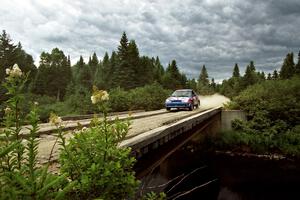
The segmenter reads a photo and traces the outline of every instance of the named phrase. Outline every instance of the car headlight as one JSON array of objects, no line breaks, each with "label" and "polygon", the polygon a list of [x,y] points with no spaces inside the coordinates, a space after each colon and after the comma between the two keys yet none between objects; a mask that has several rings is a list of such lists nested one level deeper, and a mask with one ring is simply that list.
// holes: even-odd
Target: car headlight
[{"label": "car headlight", "polygon": [[172,100],[166,99],[165,103],[170,103],[171,101]]}]

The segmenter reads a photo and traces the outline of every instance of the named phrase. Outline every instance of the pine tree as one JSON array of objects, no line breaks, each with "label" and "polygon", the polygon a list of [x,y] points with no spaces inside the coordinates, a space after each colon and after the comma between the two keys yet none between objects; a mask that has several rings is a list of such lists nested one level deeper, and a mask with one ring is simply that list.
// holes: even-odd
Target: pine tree
[{"label": "pine tree", "polygon": [[89,90],[91,90],[92,86],[92,75],[89,66],[86,65],[84,61],[82,56],[81,55],[79,61],[75,64],[74,68],[76,69],[76,74],[74,75],[75,79],[76,86],[77,85],[82,86]]},{"label": "pine tree", "polygon": [[245,72],[245,76],[244,74],[242,81],[243,79],[243,88],[245,88],[256,83],[257,82],[256,75],[258,74],[256,74],[254,65],[251,65],[251,62],[253,64],[252,60],[250,63],[250,65],[247,66]]},{"label": "pine tree", "polygon": [[239,78],[240,76],[239,68],[237,63],[236,62],[233,70],[233,74],[232,77],[234,77]]},{"label": "pine tree", "polygon": [[162,84],[162,79],[165,72],[163,66],[161,65],[159,57],[157,56],[155,60],[154,67],[154,77],[155,81],[156,81],[161,84]]},{"label": "pine tree", "polygon": [[130,64],[128,60],[129,51],[128,49],[128,45],[129,45],[126,33],[124,32],[122,36],[120,41],[120,45],[118,47],[118,59],[119,61],[118,66],[116,70],[116,78],[115,76],[116,85],[122,88],[126,89],[130,89],[135,87],[135,83],[134,83],[133,79],[135,72],[133,68]]},{"label": "pine tree", "polygon": [[140,65],[140,61],[139,52],[138,48],[134,40],[131,40],[128,45],[128,56],[127,58],[129,66],[129,71],[133,74],[128,74],[128,77],[131,83],[131,88],[133,88],[144,85],[146,84],[144,80],[143,79],[151,78],[146,76],[150,75],[144,72],[149,70],[145,68],[150,66],[146,65]]},{"label": "pine tree", "polygon": [[271,73],[268,73],[267,80],[272,80],[272,78]]},{"label": "pine tree", "polygon": [[293,53],[288,53],[285,59],[284,60],[283,64],[280,71],[280,78],[283,79],[288,79],[292,77],[295,73],[295,66],[293,58]]},{"label": "pine tree", "polygon": [[5,69],[11,67],[15,64],[19,64],[18,65],[22,71],[22,72],[26,73],[30,72],[28,79],[27,86],[34,78],[37,70],[33,60],[32,56],[28,54],[24,51],[20,42],[16,45],[15,46],[10,38],[10,37],[6,32],[4,29],[1,35],[0,33],[0,85],[6,75],[5,73]]},{"label": "pine tree", "polygon": [[109,67],[108,78],[107,76],[108,84],[109,88],[113,88],[117,87],[117,82],[118,84],[117,77],[117,73],[118,61],[118,57],[116,52],[114,50],[111,55],[109,63],[110,63]]},{"label": "pine tree", "polygon": [[210,87],[214,90],[216,89],[216,84],[214,78],[211,79]]},{"label": "pine tree", "polygon": [[255,72],[256,70],[255,65],[254,67],[254,62],[252,61],[250,61],[250,63],[249,67],[252,72]]},{"label": "pine tree", "polygon": [[146,56],[142,56],[140,59],[140,63],[141,69],[143,71],[140,71],[136,78],[138,78],[140,85],[138,86],[144,86],[144,85],[153,83],[154,79],[154,65],[153,60]]},{"label": "pine tree", "polygon": [[94,52],[92,56],[92,59],[90,56],[88,64],[90,68],[92,74],[95,74],[99,64],[99,61],[97,56],[95,52]]},{"label": "pine tree", "polygon": [[169,63],[163,78],[163,84],[165,88],[172,89],[172,90],[179,89],[183,87],[181,84],[180,79],[181,79],[181,75],[178,69],[177,64],[175,60],[172,60],[171,64]]},{"label": "pine tree", "polygon": [[4,80],[5,74],[5,69],[14,65],[17,56],[16,53],[16,48],[17,46],[12,43],[12,41],[9,36],[4,29],[2,33],[0,36],[0,83]]},{"label": "pine tree", "polygon": [[98,65],[95,75],[95,79],[94,84],[99,88],[106,89],[107,91],[110,87],[109,83],[110,73],[110,60],[109,56],[107,52],[105,52],[102,63]]},{"label": "pine tree", "polygon": [[272,77],[273,80],[277,80],[279,77],[277,70],[274,70]]},{"label": "pine tree", "polygon": [[208,86],[209,84],[208,74],[206,68],[204,64],[201,70],[201,72],[198,79],[198,83],[204,86]]}]

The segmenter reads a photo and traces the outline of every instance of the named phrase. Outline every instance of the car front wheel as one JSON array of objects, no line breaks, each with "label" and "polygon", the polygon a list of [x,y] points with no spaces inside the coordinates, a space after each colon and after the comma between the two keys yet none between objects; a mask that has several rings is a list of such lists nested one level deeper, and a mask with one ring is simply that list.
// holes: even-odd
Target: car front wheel
[{"label": "car front wheel", "polygon": [[189,107],[189,111],[192,111],[194,107],[194,105],[192,103]]}]

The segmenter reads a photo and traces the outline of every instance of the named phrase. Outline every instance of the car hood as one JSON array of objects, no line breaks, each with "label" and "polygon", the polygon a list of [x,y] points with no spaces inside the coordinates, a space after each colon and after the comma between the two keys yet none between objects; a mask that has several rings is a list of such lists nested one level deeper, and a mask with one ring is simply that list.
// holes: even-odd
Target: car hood
[{"label": "car hood", "polygon": [[190,98],[188,97],[171,97],[167,98],[167,100],[172,101],[180,101],[178,100],[182,101],[186,101]]}]

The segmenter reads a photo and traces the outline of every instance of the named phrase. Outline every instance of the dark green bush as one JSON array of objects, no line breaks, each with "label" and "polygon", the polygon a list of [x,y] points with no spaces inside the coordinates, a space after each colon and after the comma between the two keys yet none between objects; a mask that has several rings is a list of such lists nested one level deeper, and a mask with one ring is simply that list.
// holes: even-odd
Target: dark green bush
[{"label": "dark green bush", "polygon": [[157,84],[153,84],[151,85],[147,85],[143,87],[137,88],[130,91],[130,108],[133,110],[141,109],[148,110],[155,110],[163,108],[166,99],[171,93],[171,91],[169,90],[164,89],[161,85]]},{"label": "dark green bush", "polygon": [[218,143],[218,147],[235,148],[241,149],[239,148],[244,145],[249,147],[251,151],[261,153],[281,153],[287,155],[296,156],[300,157],[300,130],[299,126],[300,122],[300,77],[295,77],[288,80],[280,80],[266,81],[262,83],[251,86],[242,92],[239,96],[235,97],[228,107],[234,109],[244,109],[248,114],[248,121],[245,122],[237,120],[233,121],[233,128],[235,131],[224,133]]},{"label": "dark green bush", "polygon": [[114,88],[116,89],[112,89],[109,93],[110,97],[109,104],[109,106],[111,110],[116,112],[121,111],[128,111],[130,107],[129,108],[130,102],[130,96],[128,92],[120,88]]},{"label": "dark green bush", "polygon": [[233,99],[232,103],[230,103],[229,108],[234,109],[241,109],[246,111],[249,115],[249,119],[253,119],[258,120],[259,117],[263,117],[263,121],[264,119],[270,120],[266,123],[272,123],[269,125],[273,125],[278,120],[284,121],[289,126],[294,126],[300,123],[300,77],[294,77],[293,79],[287,80],[280,80],[266,81],[260,84],[257,84],[246,89],[238,96]]},{"label": "dark green bush", "polygon": [[117,111],[140,110],[154,110],[163,108],[164,106],[165,99],[170,95],[171,91],[169,90],[164,89],[161,85],[157,84],[153,84],[151,85],[147,85],[143,87],[140,87],[127,91],[124,90],[119,88],[113,89],[109,92],[110,96],[110,109],[113,111]]},{"label": "dark green bush", "polygon": [[75,185],[69,195],[73,199],[93,199],[97,198],[104,199],[125,199],[133,197],[138,186],[138,182],[135,178],[134,173],[132,169],[135,159],[129,156],[131,151],[130,148],[119,148],[118,144],[125,136],[129,128],[129,123],[125,122],[117,121],[111,124],[106,122],[106,119],[100,122],[95,118],[95,126],[76,134],[74,138],[70,139],[66,147],[63,143],[64,148],[60,155],[61,172],[67,175]]},{"label": "dark green bush", "polygon": [[[64,115],[68,115],[77,114],[77,115],[84,114],[91,114],[96,112],[96,110],[94,106],[92,106],[91,99],[91,91],[88,90],[84,87],[79,87],[75,89],[74,88],[73,92],[68,92],[64,102],[67,110],[64,114]],[[62,114],[60,111],[59,114]]]}]

